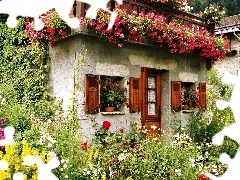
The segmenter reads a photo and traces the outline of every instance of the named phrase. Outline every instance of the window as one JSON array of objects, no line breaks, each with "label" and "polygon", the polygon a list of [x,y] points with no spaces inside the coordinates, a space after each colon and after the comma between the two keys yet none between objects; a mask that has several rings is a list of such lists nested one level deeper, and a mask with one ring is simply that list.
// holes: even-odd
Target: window
[{"label": "window", "polygon": [[[187,83],[179,81],[172,81],[171,84],[171,105],[173,110],[177,112],[182,110],[183,101],[182,100],[182,91],[185,87],[185,89],[189,89],[191,87],[197,87],[192,83]],[[200,106],[204,111],[206,108],[206,83],[199,83],[198,90],[199,102]]]},{"label": "window", "polygon": [[91,114],[102,112],[106,111],[105,107],[114,107],[112,111],[122,111],[124,105],[126,101],[126,90],[124,87],[124,82],[122,77],[104,76],[95,75],[91,74],[86,74],[85,77],[85,112]]},{"label": "window", "polygon": [[113,111],[120,111],[122,110],[122,106],[126,101],[126,89],[124,88],[123,79],[122,77],[104,76],[100,76],[100,110],[103,111],[110,111],[106,109],[110,109],[109,108]]}]

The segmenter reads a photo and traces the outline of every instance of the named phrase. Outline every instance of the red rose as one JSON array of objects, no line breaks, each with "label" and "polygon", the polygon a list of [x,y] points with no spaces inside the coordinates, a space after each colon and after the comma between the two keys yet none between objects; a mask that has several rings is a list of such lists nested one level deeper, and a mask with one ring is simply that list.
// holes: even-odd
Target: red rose
[{"label": "red rose", "polygon": [[88,143],[86,142],[82,142],[81,145],[82,150],[87,150],[88,148]]},{"label": "red rose", "polygon": [[103,123],[103,127],[106,129],[109,129],[111,125],[112,124],[108,121],[104,121]]},{"label": "red rose", "polygon": [[198,175],[198,180],[211,180],[209,178],[203,175]]},{"label": "red rose", "polygon": [[124,131],[123,127],[122,129],[121,127],[119,131],[121,132],[119,133],[121,133],[125,132]]}]

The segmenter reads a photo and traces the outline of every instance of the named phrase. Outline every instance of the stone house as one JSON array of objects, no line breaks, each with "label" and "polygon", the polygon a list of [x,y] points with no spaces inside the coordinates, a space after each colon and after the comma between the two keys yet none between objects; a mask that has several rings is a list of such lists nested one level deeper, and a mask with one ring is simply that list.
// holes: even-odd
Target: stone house
[{"label": "stone house", "polygon": [[[203,109],[206,105],[206,96],[205,92],[206,86],[206,59],[202,57],[197,53],[184,54],[170,53],[169,49],[161,48],[157,45],[148,42],[138,43],[125,42],[121,48],[100,38],[95,34],[80,28],[79,30],[71,30],[70,34],[58,42],[55,46],[50,49],[51,67],[51,72],[50,76],[53,95],[63,99],[64,109],[69,105],[74,82],[79,85],[77,90],[78,108],[78,113],[82,132],[86,134],[93,133],[96,129],[95,125],[99,127],[104,119],[110,121],[112,125],[110,130],[116,131],[120,128],[124,128],[128,131],[132,122],[136,122],[146,126],[150,134],[160,133],[159,129],[167,130],[171,130],[171,120],[176,116],[182,119],[186,119],[189,113],[181,109],[181,87],[188,87],[193,86],[199,90]],[[128,105],[124,104],[116,111],[112,112],[105,112],[101,103],[100,98],[101,93],[99,83],[104,78],[113,76],[117,77],[119,82],[127,89]],[[174,13],[178,16],[184,12],[171,9],[167,6],[161,9],[154,6],[150,8],[160,11],[167,13]],[[130,3],[130,1],[124,1],[125,5],[132,8],[141,6],[147,1]],[[80,3],[75,5],[75,16],[82,16],[82,12],[81,8],[86,6]],[[74,66],[80,62],[81,69],[74,73]],[[79,79],[74,80],[73,74]],[[158,128],[151,128],[152,124]],[[194,21],[188,18],[189,21]],[[205,23],[202,23],[203,28]],[[149,7],[151,5],[145,4]]]},{"label": "stone house", "polygon": [[227,56],[225,59],[217,61],[214,65],[213,63],[213,67],[217,69],[220,74],[223,74],[227,71],[234,75],[237,75],[240,68],[240,57],[239,59],[240,53],[239,55],[240,49],[240,14],[238,15],[236,15],[223,18],[219,26],[216,27],[215,32],[217,34],[223,34],[229,38],[231,45],[231,51]]}]

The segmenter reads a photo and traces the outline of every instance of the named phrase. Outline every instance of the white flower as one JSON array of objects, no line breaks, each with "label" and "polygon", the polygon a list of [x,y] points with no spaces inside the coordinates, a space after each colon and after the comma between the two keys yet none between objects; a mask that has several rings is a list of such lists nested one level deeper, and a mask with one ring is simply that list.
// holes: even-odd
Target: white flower
[{"label": "white flower", "polygon": [[89,165],[90,170],[92,170],[93,167],[91,163]]},{"label": "white flower", "polygon": [[189,161],[193,163],[195,162],[195,159],[193,158],[189,158]]},{"label": "white flower", "polygon": [[121,161],[125,159],[127,157],[122,153],[118,156],[118,160]]},{"label": "white flower", "polygon": [[49,148],[53,146],[52,145],[51,143],[48,143],[48,146]]},{"label": "white flower", "polygon": [[84,168],[83,171],[87,171],[87,168]]},{"label": "white flower", "polygon": [[190,167],[195,167],[195,165],[194,162],[195,164],[195,159],[193,158],[189,158],[190,163]]},{"label": "white flower", "polygon": [[175,169],[175,173],[179,176],[181,175],[181,169]]},{"label": "white flower", "polygon": [[6,99],[4,97],[1,102],[2,106],[6,101]]},{"label": "white flower", "polygon": [[157,127],[158,126],[153,125],[151,127],[154,131]]},{"label": "white flower", "polygon": [[198,155],[198,160],[203,160],[204,159],[202,155],[200,155],[199,157]]}]

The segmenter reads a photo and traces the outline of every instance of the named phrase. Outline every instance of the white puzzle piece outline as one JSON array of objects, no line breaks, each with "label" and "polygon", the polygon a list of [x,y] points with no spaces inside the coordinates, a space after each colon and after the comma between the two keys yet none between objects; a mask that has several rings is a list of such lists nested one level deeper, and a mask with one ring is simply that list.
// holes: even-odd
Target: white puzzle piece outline
[{"label": "white puzzle piece outline", "polygon": [[[39,16],[54,8],[58,14],[60,18],[66,22],[71,28],[76,29],[80,26],[80,21],[77,17],[72,18],[68,17],[74,3],[74,0],[66,0],[62,1],[56,0],[2,0],[0,3],[0,13],[10,14],[6,23],[8,27],[13,28],[17,26],[17,16],[23,16],[30,17],[34,18],[35,22],[34,28],[38,31],[44,29],[44,24]],[[107,4],[109,0],[98,0],[100,1],[92,0],[83,0],[80,2],[84,2],[92,6],[86,11],[86,17],[91,19],[95,19],[97,15],[97,10],[102,9],[111,14],[110,21],[108,26],[108,30],[111,29],[114,23],[117,16],[117,12],[113,12],[107,9]],[[122,4],[122,0],[114,0],[120,5]]]},{"label": "white puzzle piece outline", "polygon": [[[229,102],[221,100],[218,100],[216,103],[218,109],[222,110],[229,106],[232,110],[235,119],[235,123],[223,128],[222,131],[221,131],[214,135],[212,139],[213,143],[214,144],[219,146],[222,145],[225,136],[226,136],[239,143],[240,143],[239,128],[240,130],[240,113],[238,103],[239,105],[240,95],[240,75],[239,73],[237,77],[228,73],[226,74],[225,74],[222,81],[226,84],[234,84],[234,86],[231,97]],[[240,179],[240,173],[239,169],[240,165],[240,149],[238,149],[237,153],[233,159],[229,158],[231,157],[225,153],[222,153],[219,158],[220,162],[221,162],[228,165],[228,168],[226,172],[221,177],[217,177],[210,173],[206,173],[206,176],[213,180],[236,180]]]},{"label": "white puzzle piece outline", "polygon": [[24,160],[25,165],[30,166],[36,164],[38,165],[38,170],[37,174],[38,180],[44,180],[48,179],[49,180],[58,180],[58,178],[52,173],[52,169],[57,168],[60,164],[60,162],[57,157],[52,157],[48,163],[46,165],[39,156],[35,156],[29,155],[25,157]]}]

